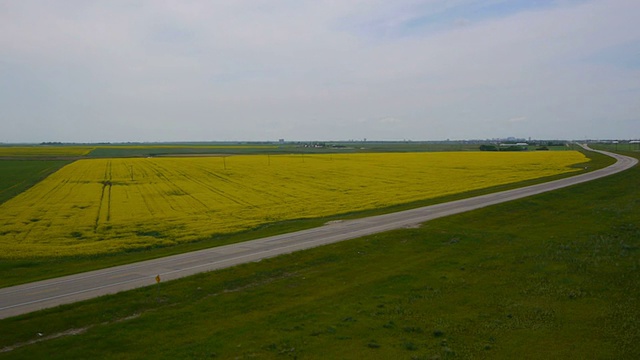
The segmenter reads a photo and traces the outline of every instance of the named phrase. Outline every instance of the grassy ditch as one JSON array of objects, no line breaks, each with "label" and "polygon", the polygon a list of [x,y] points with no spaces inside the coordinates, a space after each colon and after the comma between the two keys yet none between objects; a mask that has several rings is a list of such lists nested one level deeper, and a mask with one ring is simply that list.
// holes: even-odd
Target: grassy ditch
[{"label": "grassy ditch", "polygon": [[640,358],[640,276],[640,189],[637,185],[640,166],[629,171],[569,188],[428,222],[420,228],[399,230],[348,241],[118,294],[0,321],[0,358],[26,359],[39,358],[219,358],[388,359],[475,358],[500,359],[523,358]]}]

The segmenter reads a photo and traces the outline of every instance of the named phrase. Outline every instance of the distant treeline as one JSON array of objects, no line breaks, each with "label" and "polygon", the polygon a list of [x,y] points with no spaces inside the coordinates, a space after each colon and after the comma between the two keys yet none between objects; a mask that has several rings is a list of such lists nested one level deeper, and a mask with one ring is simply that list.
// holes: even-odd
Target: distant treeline
[{"label": "distant treeline", "polygon": [[[504,146],[488,145],[484,144],[479,147],[479,150],[484,151],[525,151],[529,150],[528,146],[514,145],[516,144],[509,146]],[[535,150],[540,151],[550,150],[549,149],[548,147],[543,145],[544,146],[539,146],[535,148]]]}]

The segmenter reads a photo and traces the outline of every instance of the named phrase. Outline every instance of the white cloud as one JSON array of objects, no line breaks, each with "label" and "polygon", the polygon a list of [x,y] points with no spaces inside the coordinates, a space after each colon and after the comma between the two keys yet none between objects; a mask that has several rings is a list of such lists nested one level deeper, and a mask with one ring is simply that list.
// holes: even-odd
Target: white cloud
[{"label": "white cloud", "polygon": [[[640,5],[630,1],[584,2],[518,11],[481,18],[460,17],[455,11],[478,5],[472,1],[410,1],[386,2],[374,0],[320,2],[306,1],[146,1],[133,3],[85,1],[55,2],[28,0],[0,3],[0,80],[0,124],[5,130],[0,141],[41,141],[168,140],[295,139],[395,138],[428,139],[511,136],[554,137],[624,137],[634,131],[639,94],[636,90],[640,67],[621,66],[600,55],[597,62],[588,60],[595,54],[622,48],[640,39],[636,18]],[[432,19],[447,24],[426,32],[430,25],[423,19]],[[626,119],[611,129],[613,119]],[[415,23],[416,11],[420,11],[422,22]],[[419,28],[406,32],[407,23]],[[463,18],[465,26],[455,26]]]}]

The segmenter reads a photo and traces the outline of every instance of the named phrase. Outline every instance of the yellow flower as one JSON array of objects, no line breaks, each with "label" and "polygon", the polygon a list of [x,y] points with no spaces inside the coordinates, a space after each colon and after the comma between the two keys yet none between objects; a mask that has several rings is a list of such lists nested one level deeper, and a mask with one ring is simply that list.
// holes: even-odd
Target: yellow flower
[{"label": "yellow flower", "polygon": [[574,171],[568,166],[588,160],[581,153],[572,151],[556,152],[497,152],[389,153],[298,155],[251,155],[220,157],[85,159],[69,164],[30,189],[0,206],[0,250],[4,258],[16,258],[97,254],[187,242],[217,234],[236,232],[272,222],[302,218],[312,218],[382,207]]}]

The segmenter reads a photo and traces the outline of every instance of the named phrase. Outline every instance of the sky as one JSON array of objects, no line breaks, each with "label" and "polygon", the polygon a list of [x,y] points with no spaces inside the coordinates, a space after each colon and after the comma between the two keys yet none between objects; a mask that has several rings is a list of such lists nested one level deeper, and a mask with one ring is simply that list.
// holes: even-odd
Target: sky
[{"label": "sky", "polygon": [[589,1],[585,0],[425,0],[269,0],[183,1],[0,0],[0,143],[45,142],[267,141],[405,140],[485,139],[509,137],[543,139],[640,139],[640,0]]}]

